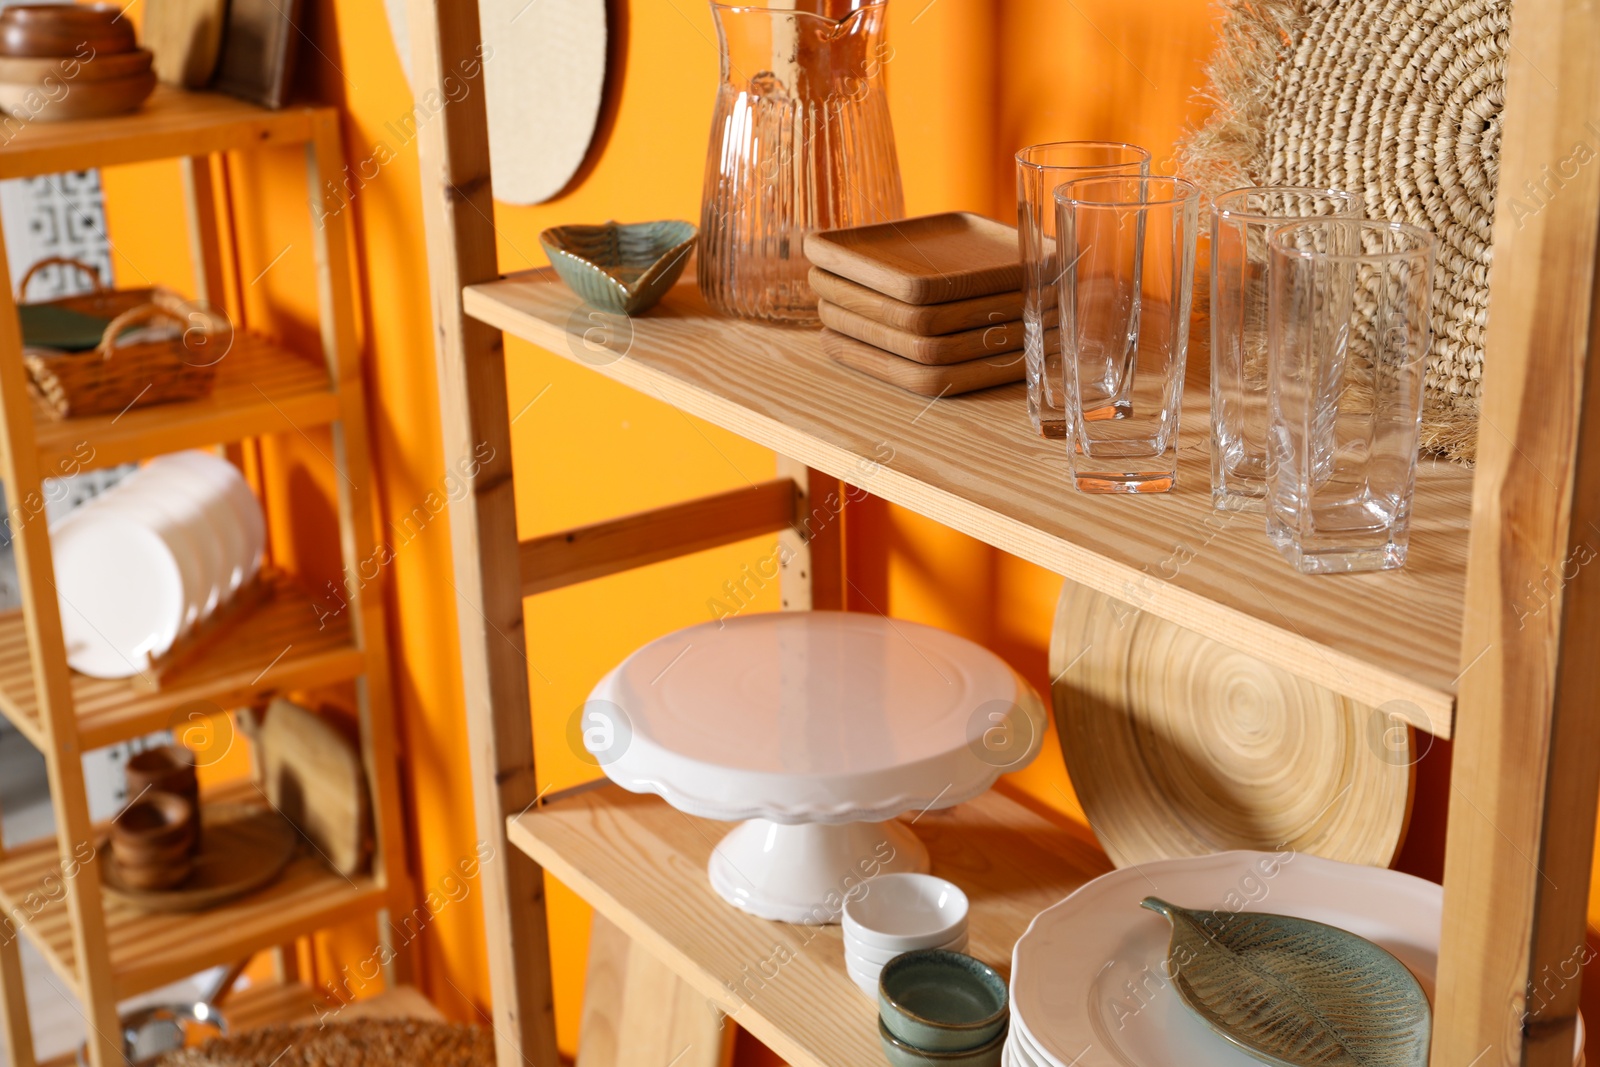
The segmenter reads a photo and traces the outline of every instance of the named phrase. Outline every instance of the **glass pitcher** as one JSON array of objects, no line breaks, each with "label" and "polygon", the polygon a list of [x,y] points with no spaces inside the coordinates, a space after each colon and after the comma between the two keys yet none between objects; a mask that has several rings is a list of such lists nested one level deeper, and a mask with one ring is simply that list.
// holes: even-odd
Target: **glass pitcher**
[{"label": "glass pitcher", "polygon": [[707,160],[698,261],[699,285],[710,304],[723,313],[774,322],[815,324],[817,299],[806,280],[809,267],[802,248],[807,231],[883,222],[904,216],[902,187],[884,86],[884,67],[894,54],[883,41],[886,0],[774,0],[770,8],[711,3],[721,48],[721,75]]}]

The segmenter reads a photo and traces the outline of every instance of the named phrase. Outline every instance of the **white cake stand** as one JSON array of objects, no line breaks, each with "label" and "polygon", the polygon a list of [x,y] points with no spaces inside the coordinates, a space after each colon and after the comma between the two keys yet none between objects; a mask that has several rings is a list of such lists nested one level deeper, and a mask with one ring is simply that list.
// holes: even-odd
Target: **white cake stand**
[{"label": "white cake stand", "polygon": [[927,850],[897,815],[958,805],[988,789],[1000,774],[1023,767],[1037,755],[1045,726],[1044,706],[1034,689],[994,654],[969,641],[930,627],[865,614],[814,612],[758,614],[690,627],[643,646],[600,682],[582,712],[583,743],[613,781],[630,791],[656,794],[690,815],[741,823],[716,846],[708,867],[712,885],[730,904],[766,918],[812,925],[837,921],[844,899],[876,873],[928,870]]}]

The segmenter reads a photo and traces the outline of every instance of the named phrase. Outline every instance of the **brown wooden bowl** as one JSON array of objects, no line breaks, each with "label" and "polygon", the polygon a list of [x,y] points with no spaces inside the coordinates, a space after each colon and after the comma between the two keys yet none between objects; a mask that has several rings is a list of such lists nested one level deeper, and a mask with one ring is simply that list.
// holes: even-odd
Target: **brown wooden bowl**
[{"label": "brown wooden bowl", "polygon": [[113,840],[110,845],[113,861],[121,868],[133,868],[163,867],[179,864],[188,864],[192,859],[195,840],[192,824],[186,833],[175,840],[158,845]]},{"label": "brown wooden bowl", "polygon": [[73,57],[24,57],[0,55],[0,82],[42,85],[47,77],[67,83],[104,80],[136,76],[152,69],[153,53],[143,48],[127,53],[97,55],[86,61]]},{"label": "brown wooden bowl", "polygon": [[152,70],[136,75],[92,81],[83,80],[54,82],[42,87],[36,83],[0,81],[0,109],[26,122],[53,122],[104,117],[130,112],[139,108],[155,89],[157,78]]},{"label": "brown wooden bowl", "polygon": [[133,889],[146,891],[169,890],[179,885],[189,878],[193,872],[193,859],[186,854],[169,863],[146,865],[131,865],[116,861],[117,876],[121,883]]},{"label": "brown wooden bowl", "polygon": [[153,791],[122,810],[110,824],[110,836],[114,850],[120,859],[125,852],[160,850],[178,844],[187,849],[195,829],[196,815],[195,805],[179,794]]},{"label": "brown wooden bowl", "polygon": [[106,54],[126,53],[136,50],[137,42],[131,22],[121,17],[121,11],[112,5],[31,4],[11,6],[0,11],[0,54],[33,57],[76,57],[80,59]]}]

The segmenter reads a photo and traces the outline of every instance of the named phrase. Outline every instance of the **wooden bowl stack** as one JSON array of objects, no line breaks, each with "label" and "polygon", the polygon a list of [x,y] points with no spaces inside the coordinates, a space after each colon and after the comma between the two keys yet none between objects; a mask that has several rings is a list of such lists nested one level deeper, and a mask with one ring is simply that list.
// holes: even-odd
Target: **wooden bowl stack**
[{"label": "wooden bowl stack", "polygon": [[836,361],[892,384],[926,396],[947,396],[1019,381],[1024,377],[1021,269],[1015,228],[968,213],[947,213],[869,226],[813,233],[807,236],[805,250],[813,266],[808,279],[818,296],[825,351]]},{"label": "wooden bowl stack", "polygon": [[193,871],[197,827],[196,808],[185,796],[151,790],[122,810],[110,824],[111,859],[123,884],[139,890],[166,890],[181,884]]},{"label": "wooden bowl stack", "polygon": [[121,8],[108,4],[19,4],[0,9],[0,108],[21,122],[49,122],[108,116],[135,110],[148,98],[156,83],[151,51],[138,47],[131,23],[122,16]]}]

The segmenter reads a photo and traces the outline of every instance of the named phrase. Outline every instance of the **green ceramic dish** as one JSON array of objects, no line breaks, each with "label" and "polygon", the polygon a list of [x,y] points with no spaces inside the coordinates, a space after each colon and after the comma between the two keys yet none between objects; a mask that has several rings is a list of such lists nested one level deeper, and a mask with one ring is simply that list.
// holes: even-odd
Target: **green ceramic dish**
[{"label": "green ceramic dish", "polygon": [[1344,930],[1295,917],[1247,912],[1191,911],[1148,896],[1141,905],[1166,917],[1172,928],[1167,967],[1186,1006],[1223,1038],[1258,1059],[1285,1067],[1355,1063],[1366,1067],[1426,1067],[1431,1025],[1430,1007],[1420,986],[1405,965],[1379,945]]},{"label": "green ceramic dish", "polygon": [[955,1052],[983,1047],[1004,1030],[1009,1014],[1008,989],[1004,980],[988,965],[964,953],[941,949],[927,949],[903,953],[885,964],[880,974],[878,996],[881,1021],[888,1032],[911,1048],[933,1052]]},{"label": "green ceramic dish", "polygon": [[697,227],[682,221],[661,221],[649,223],[557,226],[542,231],[539,239],[557,273],[570,288],[592,306],[615,313],[637,315],[655,305],[680,277],[697,239]]},{"label": "green ceramic dish", "polygon": [[880,1017],[879,1024],[880,1041],[887,1059],[893,1067],[998,1067],[1002,1062],[1006,1030],[1005,1026],[987,1043],[979,1048],[954,1051],[937,1052],[914,1047],[896,1038]]}]

